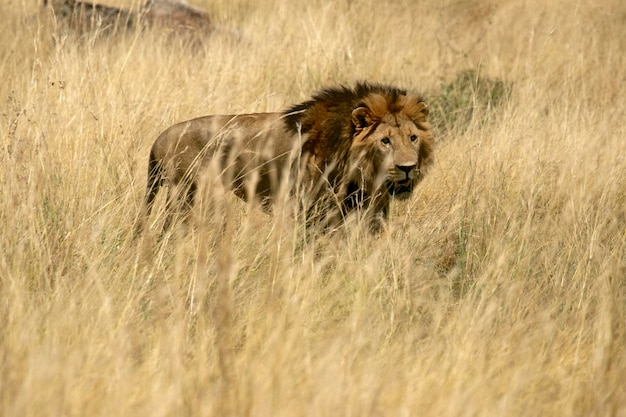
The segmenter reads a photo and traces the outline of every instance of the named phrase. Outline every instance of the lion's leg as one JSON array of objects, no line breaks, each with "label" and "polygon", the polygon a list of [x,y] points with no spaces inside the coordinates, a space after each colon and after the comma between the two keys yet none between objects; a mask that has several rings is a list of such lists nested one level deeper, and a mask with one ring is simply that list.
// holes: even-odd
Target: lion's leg
[{"label": "lion's leg", "polygon": [[168,193],[166,201],[165,214],[165,218],[163,226],[162,233],[164,233],[169,230],[173,221],[174,211],[175,206],[176,208],[177,192],[171,185],[168,190]]},{"label": "lion's leg", "polygon": [[151,153],[151,158],[149,162],[148,177],[144,205],[146,217],[150,215],[156,196],[163,181],[161,168]]},{"label": "lion's leg", "polygon": [[331,193],[320,195],[318,200],[307,207],[303,205],[303,209],[305,214],[305,221],[306,229],[311,231],[316,230],[322,232],[329,232],[338,229],[345,219],[345,213],[335,195]]},{"label": "lion's leg", "polygon": [[165,232],[170,229],[175,217],[186,221],[193,206],[197,190],[197,186],[195,182],[190,183],[192,184],[175,187],[169,187],[166,205],[166,215],[163,230]]},{"label": "lion's leg", "polygon": [[376,234],[382,232],[386,228],[389,215],[389,206],[390,202],[387,194],[386,193],[374,199],[374,200],[367,209],[370,213],[366,213],[368,218],[369,216],[368,223],[369,229],[371,233]]},{"label": "lion's leg", "polygon": [[183,203],[183,207],[181,209],[181,214],[182,218],[186,221],[193,207],[196,197],[198,185],[194,182],[187,187],[185,194],[185,199]]},{"label": "lion's leg", "polygon": [[374,213],[371,217],[368,222],[368,226],[369,230],[372,234],[377,234],[381,232],[386,228],[387,222],[387,218],[386,214],[382,213]]},{"label": "lion's leg", "polygon": [[146,191],[144,199],[144,203],[137,219],[135,227],[134,238],[138,237],[142,233],[146,226],[157,194],[163,182],[162,171],[161,167],[155,157],[153,152],[151,152],[148,167],[148,171]]}]

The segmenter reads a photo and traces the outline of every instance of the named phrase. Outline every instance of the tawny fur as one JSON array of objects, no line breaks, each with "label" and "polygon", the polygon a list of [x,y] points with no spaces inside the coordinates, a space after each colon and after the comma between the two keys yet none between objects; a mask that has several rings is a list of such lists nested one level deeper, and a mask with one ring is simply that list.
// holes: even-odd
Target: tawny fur
[{"label": "tawny fur", "polygon": [[354,88],[342,87],[324,89],[305,102],[278,113],[206,116],[177,124],[167,129],[157,138],[150,152],[147,190],[144,208],[138,223],[137,231],[141,231],[148,217],[160,186],[165,184],[169,186],[168,202],[169,212],[182,208],[183,212],[193,205],[195,194],[204,177],[218,177],[223,186],[230,189],[242,199],[255,201],[269,210],[282,190],[288,190],[291,195],[296,194],[308,218],[308,223],[324,223],[326,227],[337,227],[350,213],[357,212],[366,218],[373,230],[378,230],[384,223],[392,197],[407,198],[422,179],[433,160],[433,143],[428,121],[428,108],[422,98],[395,87],[359,82]]}]

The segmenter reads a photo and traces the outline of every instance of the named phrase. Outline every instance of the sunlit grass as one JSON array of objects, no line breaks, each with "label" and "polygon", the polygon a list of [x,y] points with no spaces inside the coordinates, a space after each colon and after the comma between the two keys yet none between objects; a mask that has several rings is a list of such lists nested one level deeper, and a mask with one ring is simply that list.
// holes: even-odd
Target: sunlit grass
[{"label": "sunlit grass", "polygon": [[[150,31],[85,42],[60,32],[29,2],[0,4],[0,64],[0,222],[0,414],[8,416],[75,415],[433,416],[474,415],[624,415],[626,411],[626,137],[625,85],[626,7],[620,1],[584,2],[435,2],[391,1],[238,2],[201,3],[222,24],[234,23],[244,35],[240,42],[219,34],[194,48]],[[206,114],[281,110],[323,87],[360,80],[382,82],[420,91],[447,112],[464,109],[462,123],[440,125],[435,165],[410,201],[394,203],[388,231],[373,237],[357,227],[343,234],[307,238],[297,220],[264,214],[230,196],[214,201],[214,210],[197,211],[190,223],[158,239],[156,229],[145,240],[132,240],[132,228],[143,197],[149,148],[158,134],[173,123]],[[463,73],[503,82],[505,100],[485,102],[484,89],[459,83]],[[162,214],[162,200],[158,200],[154,221]]]}]

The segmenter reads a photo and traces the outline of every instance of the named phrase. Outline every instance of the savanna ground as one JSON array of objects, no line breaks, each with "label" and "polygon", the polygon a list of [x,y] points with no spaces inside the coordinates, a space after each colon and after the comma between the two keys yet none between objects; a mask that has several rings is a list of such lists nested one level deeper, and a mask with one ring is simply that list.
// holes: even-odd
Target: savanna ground
[{"label": "savanna ground", "polygon": [[[424,1],[194,1],[222,24],[240,28],[243,40],[217,34],[198,47],[184,47],[154,31],[93,42],[55,31],[53,22],[37,16],[38,5],[29,0],[4,0],[0,6],[0,253],[0,414],[4,416],[555,416],[626,416],[626,5],[622,0]],[[321,87],[360,80],[380,82],[421,90],[432,103],[437,135],[437,162],[410,201],[394,204],[388,231],[372,237],[358,227],[336,237],[305,239],[298,223],[279,215],[268,216],[229,197],[221,198],[215,210],[196,213],[191,226],[145,246],[132,239],[131,228],[143,197],[148,151],[157,134],[175,122],[210,113],[275,111],[305,99]],[[108,4],[132,6],[119,0]]]}]

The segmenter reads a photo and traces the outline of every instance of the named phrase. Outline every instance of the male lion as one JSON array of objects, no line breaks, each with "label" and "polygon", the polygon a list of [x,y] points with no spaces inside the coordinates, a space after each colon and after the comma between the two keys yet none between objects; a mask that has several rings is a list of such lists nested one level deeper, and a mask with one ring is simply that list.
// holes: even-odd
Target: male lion
[{"label": "male lion", "polygon": [[192,206],[198,185],[211,169],[221,184],[246,201],[255,201],[268,210],[284,190],[298,197],[309,224],[322,222],[327,227],[336,227],[352,212],[362,213],[374,231],[385,223],[391,198],[407,198],[432,164],[433,143],[428,121],[428,108],[422,98],[395,87],[362,82],[351,88],[343,86],[325,89],[315,94],[312,99],[279,113],[266,113],[206,116],[176,124],[166,130],[156,139],[150,154],[145,205],[136,230],[140,232],[150,212],[160,186],[169,185],[167,227],[174,207],[187,209]]}]

